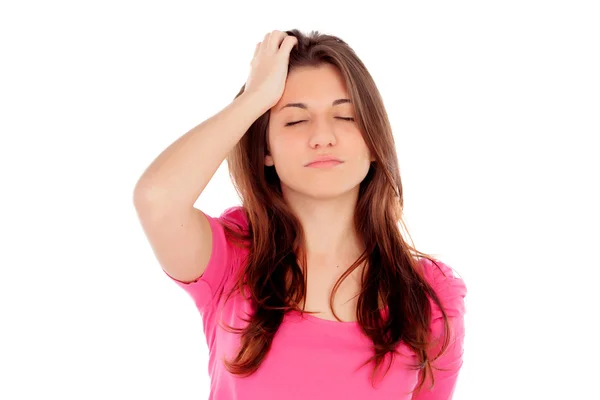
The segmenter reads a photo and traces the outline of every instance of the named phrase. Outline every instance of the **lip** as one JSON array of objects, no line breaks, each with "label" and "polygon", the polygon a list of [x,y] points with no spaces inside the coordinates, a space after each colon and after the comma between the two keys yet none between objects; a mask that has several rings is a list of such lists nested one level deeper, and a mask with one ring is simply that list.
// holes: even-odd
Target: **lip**
[{"label": "lip", "polygon": [[329,160],[331,161],[322,161],[314,162],[308,165],[307,166],[307,167],[312,168],[331,168],[336,166],[342,163],[341,161]]},{"label": "lip", "polygon": [[335,157],[331,156],[319,156],[314,159],[304,166],[309,167],[323,168],[330,167],[343,163],[344,162]]}]

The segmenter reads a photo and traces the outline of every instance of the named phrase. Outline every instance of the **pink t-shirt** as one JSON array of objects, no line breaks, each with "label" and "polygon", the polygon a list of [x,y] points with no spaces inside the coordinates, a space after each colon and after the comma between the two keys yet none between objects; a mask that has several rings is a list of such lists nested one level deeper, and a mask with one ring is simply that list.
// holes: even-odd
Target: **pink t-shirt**
[{"label": "pink t-shirt", "polygon": [[[227,219],[247,228],[247,222],[241,207],[230,207],[218,219],[208,216],[213,236],[213,245],[211,258],[202,277],[191,283],[181,282],[167,275],[191,296],[199,310],[209,351],[210,399],[217,400],[345,399],[396,400],[436,400],[451,399],[462,363],[466,288],[462,279],[455,277],[448,266],[438,261],[444,273],[426,259],[422,260],[426,277],[442,301],[455,335],[447,351],[434,365],[449,371],[435,371],[435,387],[428,391],[429,379],[418,396],[410,394],[418,381],[418,372],[407,367],[404,363],[415,364],[418,358],[406,345],[401,344],[390,369],[382,380],[376,381],[375,389],[371,384],[370,375],[373,367],[371,363],[359,368],[372,354],[372,343],[360,330],[358,323],[333,321],[295,312],[286,315],[273,340],[272,347],[256,373],[248,377],[240,377],[229,373],[222,362],[224,356],[233,361],[240,343],[238,335],[224,330],[218,323],[218,315],[230,326],[241,328],[246,324],[240,319],[250,315],[251,309],[248,303],[239,293],[223,303],[228,292],[234,283],[234,273],[240,266],[239,259],[243,251],[227,240],[219,219]],[[431,331],[438,337],[443,334],[443,322],[441,312],[434,302],[430,300],[433,312]],[[380,373],[390,364],[387,359]]]}]

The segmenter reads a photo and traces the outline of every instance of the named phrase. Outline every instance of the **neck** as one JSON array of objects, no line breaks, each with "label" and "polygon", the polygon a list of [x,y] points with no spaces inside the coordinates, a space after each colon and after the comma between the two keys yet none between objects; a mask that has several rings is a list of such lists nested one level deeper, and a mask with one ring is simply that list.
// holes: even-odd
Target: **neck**
[{"label": "neck", "polygon": [[358,189],[335,198],[325,199],[318,199],[302,197],[288,194],[286,200],[301,224],[305,235],[306,253],[308,264],[329,265],[333,268],[341,264],[352,263],[359,257],[363,250],[362,240],[356,231],[354,221],[354,217],[358,194]]}]

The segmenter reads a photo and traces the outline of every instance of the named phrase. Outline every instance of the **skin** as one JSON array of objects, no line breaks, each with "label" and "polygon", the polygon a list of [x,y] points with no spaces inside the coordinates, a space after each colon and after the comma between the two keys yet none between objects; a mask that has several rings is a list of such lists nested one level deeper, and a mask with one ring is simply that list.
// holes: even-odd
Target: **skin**
[{"label": "skin", "polygon": [[[361,181],[366,177],[373,159],[356,123],[339,118],[356,117],[352,103],[332,105],[333,100],[350,98],[341,73],[332,65],[325,64],[318,67],[304,67],[291,70],[288,75],[283,95],[271,111],[267,137],[270,154],[265,157],[265,165],[274,167],[281,181],[283,196],[301,222],[306,236],[309,277],[307,303],[324,312],[323,316],[330,319],[328,301],[329,291],[338,277],[356,260],[364,248],[353,225],[353,217]],[[334,155],[344,162],[333,168],[323,169],[304,166],[318,155]],[[355,277],[361,272],[359,267],[341,286],[336,297],[341,300],[353,296],[358,288]],[[353,308],[336,308],[338,315],[350,320],[354,318]],[[295,107],[282,107],[289,103],[306,103],[306,109]],[[305,121],[295,125],[285,126],[288,122]]]}]

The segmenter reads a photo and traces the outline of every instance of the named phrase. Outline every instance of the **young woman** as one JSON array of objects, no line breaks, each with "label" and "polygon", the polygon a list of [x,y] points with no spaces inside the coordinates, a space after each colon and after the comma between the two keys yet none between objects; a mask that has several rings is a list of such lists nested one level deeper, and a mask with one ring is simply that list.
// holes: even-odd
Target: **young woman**
[{"label": "young woman", "polygon": [[[296,30],[269,32],[256,47],[247,81],[231,104],[178,139],[157,157],[137,182],[134,199],[140,221],[163,271],[193,297],[201,316],[210,353],[211,399],[414,399],[451,399],[462,362],[466,286],[445,263],[414,249],[403,238],[398,223],[402,223],[403,195],[394,140],[384,105],[372,77],[352,49],[341,39],[313,31],[308,36]],[[230,207],[218,217],[210,216],[192,206],[225,158],[243,206]]]}]

